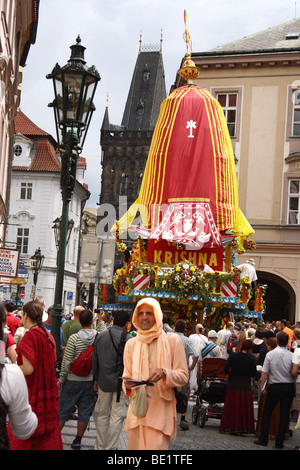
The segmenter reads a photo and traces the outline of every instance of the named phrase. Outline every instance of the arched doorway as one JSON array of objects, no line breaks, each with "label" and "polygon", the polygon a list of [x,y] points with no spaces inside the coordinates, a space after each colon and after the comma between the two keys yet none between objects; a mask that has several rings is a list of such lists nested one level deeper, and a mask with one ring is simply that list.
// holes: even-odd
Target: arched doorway
[{"label": "arched doorway", "polygon": [[259,271],[257,273],[259,284],[265,284],[268,286],[265,297],[266,309],[264,316],[264,320],[269,322],[280,320],[284,318],[288,320],[293,324],[295,321],[295,305],[296,299],[294,291],[289,283],[280,277],[271,273]]}]

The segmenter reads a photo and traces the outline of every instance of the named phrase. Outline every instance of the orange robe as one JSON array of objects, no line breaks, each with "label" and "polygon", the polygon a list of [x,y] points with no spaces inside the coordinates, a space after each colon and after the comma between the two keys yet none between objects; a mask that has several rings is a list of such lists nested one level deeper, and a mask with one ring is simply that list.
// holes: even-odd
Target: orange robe
[{"label": "orange robe", "polygon": [[[176,435],[176,421],[177,417],[176,406],[176,401],[174,391],[174,387],[183,387],[189,380],[186,357],[183,345],[178,335],[168,332],[167,337],[169,342],[172,360],[172,369],[166,369],[166,378],[161,379],[166,387],[172,389],[173,399],[169,401],[162,398],[159,394],[157,385],[146,387],[148,406],[148,411],[144,417],[136,417],[131,412],[131,406],[130,404],[124,429],[130,432],[134,432],[136,436],[139,426],[144,428],[139,430],[141,438],[139,443],[129,437],[129,443],[135,441],[135,449],[131,448],[129,450],[144,450],[139,446],[146,445],[146,450],[162,450],[157,447],[157,443],[162,441],[161,436],[154,437],[156,433],[152,431],[155,430],[164,435],[167,439],[167,444],[171,436],[175,441]],[[124,377],[132,377],[132,362],[133,352],[136,342],[136,337],[126,343],[124,354]],[[150,373],[157,368],[155,359],[156,353],[154,349],[150,362]],[[130,397],[132,393],[123,386],[124,392]],[[150,351],[151,343],[148,347]]]}]

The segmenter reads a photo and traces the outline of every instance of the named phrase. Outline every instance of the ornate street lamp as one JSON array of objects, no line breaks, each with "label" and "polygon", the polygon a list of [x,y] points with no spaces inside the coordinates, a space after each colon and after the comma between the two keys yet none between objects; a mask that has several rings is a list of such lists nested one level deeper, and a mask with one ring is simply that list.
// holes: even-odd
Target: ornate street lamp
[{"label": "ornate street lamp", "polygon": [[[58,217],[53,221],[54,225],[52,227],[54,230],[55,242],[57,249],[59,248],[60,240],[61,220],[62,219]],[[68,229],[67,234],[66,245],[68,245],[73,227],[75,222],[72,218],[68,223]]]},{"label": "ornate street lamp", "polygon": [[36,292],[36,288],[38,277],[38,275],[42,268],[44,260],[44,255],[41,254],[41,252],[40,248],[38,248],[30,259],[30,267],[33,271],[33,278],[34,290],[31,295],[33,300],[34,299]]},{"label": "ornate street lamp", "polygon": [[75,45],[70,46],[71,52],[70,58],[65,66],[61,67],[57,64],[47,77],[53,80],[54,93],[55,97],[53,102],[48,105],[54,109],[57,138],[61,155],[61,178],[60,183],[62,195],[62,215],[60,221],[60,231],[58,251],[55,293],[51,326],[51,331],[56,341],[58,360],[60,355],[60,330],[63,305],[62,305],[65,258],[69,220],[69,204],[75,187],[78,155],[82,150],[92,115],[95,109],[93,101],[97,85],[100,79],[100,75],[94,66],[87,67],[84,57],[85,47],[81,45],[81,40],[78,35]]}]

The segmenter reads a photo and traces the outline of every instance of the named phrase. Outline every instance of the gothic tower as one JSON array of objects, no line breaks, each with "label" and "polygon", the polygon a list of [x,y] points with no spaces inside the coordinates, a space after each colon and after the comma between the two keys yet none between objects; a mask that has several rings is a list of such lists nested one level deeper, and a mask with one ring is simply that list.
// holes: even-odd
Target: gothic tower
[{"label": "gothic tower", "polygon": [[111,124],[109,120],[108,105],[106,108],[101,130],[100,142],[102,150],[102,156],[101,160],[102,170],[101,192],[99,204],[112,204],[116,210],[116,221],[136,199],[139,193],[140,187],[153,133],[159,113],[161,103],[166,97],[165,79],[162,55],[162,39],[159,45],[142,45],[141,40],[139,51],[123,116],[121,126]]}]

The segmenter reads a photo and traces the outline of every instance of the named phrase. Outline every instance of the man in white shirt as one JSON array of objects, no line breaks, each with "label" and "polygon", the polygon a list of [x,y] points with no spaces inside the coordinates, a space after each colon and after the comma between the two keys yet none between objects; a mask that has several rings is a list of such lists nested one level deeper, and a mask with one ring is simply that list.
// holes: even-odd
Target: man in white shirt
[{"label": "man in white shirt", "polygon": [[[198,324],[197,324],[195,329],[195,333],[190,335],[189,338],[192,342],[197,352],[199,357],[199,361],[201,361],[201,351],[205,346],[207,344],[208,340],[206,336],[202,334],[203,328],[203,327],[200,323]],[[190,389],[193,391],[197,391],[198,387],[197,380],[197,367],[196,367],[191,371],[190,372]],[[189,365],[193,364],[192,363],[192,360],[190,357]]]},{"label": "man in white shirt", "polygon": [[253,283],[256,289],[257,285],[256,281],[258,280],[255,267],[255,263],[254,259],[249,259],[244,263],[236,267],[241,270],[241,279],[248,277],[250,280],[251,284]]},{"label": "man in white shirt", "polygon": [[[6,364],[4,365],[0,365],[1,370],[0,371],[0,400],[2,399],[8,410],[8,415],[14,436],[22,440],[29,439],[36,430],[38,423],[38,419],[35,413],[33,412],[28,400],[28,390],[26,381],[23,373],[17,364]],[[4,416],[0,421],[0,432],[3,428],[6,432],[6,421]],[[3,442],[1,441],[0,446],[0,450],[9,450],[2,447]]]},{"label": "man in white shirt", "polygon": [[[226,324],[226,328],[225,333],[223,333],[221,338],[219,342],[221,352],[221,356],[223,359],[227,359],[229,356],[228,352],[227,351],[227,347],[229,338],[232,336],[234,327],[234,323],[233,322],[229,322]],[[219,337],[220,339],[220,334]]]},{"label": "man in white shirt", "polygon": [[283,443],[287,428],[288,428],[290,408],[294,397],[295,391],[294,380],[291,374],[293,355],[287,348],[289,338],[286,332],[280,331],[276,336],[278,346],[273,350],[267,353],[263,364],[261,380],[261,391],[264,392],[266,382],[268,381],[267,394],[263,412],[261,431],[260,439],[256,440],[255,444],[266,446],[268,441],[270,419],[273,411],[278,402],[280,402],[280,420],[275,442],[275,448],[283,448]]}]

